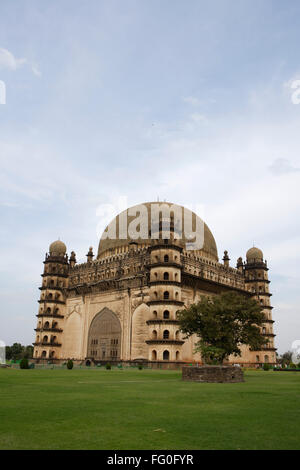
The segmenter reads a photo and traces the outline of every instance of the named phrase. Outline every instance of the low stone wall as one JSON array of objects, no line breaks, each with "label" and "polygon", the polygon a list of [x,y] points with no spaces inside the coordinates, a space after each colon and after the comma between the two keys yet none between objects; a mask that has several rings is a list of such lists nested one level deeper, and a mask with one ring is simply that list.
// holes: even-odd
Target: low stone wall
[{"label": "low stone wall", "polygon": [[187,381],[203,382],[222,383],[231,383],[244,382],[244,375],[242,370],[240,367],[232,366],[213,366],[205,365],[207,366],[193,367],[182,367],[182,380]]}]

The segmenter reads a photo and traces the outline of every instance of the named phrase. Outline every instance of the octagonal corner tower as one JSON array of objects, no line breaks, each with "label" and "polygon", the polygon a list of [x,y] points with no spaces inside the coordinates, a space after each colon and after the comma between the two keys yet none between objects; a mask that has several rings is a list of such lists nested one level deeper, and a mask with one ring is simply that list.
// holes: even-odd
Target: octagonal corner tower
[{"label": "octagonal corner tower", "polygon": [[[160,238],[162,230],[169,230],[173,235],[179,245],[185,250],[192,250],[193,254],[206,257],[218,262],[218,254],[215,240],[209,228],[202,219],[193,212],[182,206],[166,202],[148,202],[142,204],[133,206],[127,209],[116,216],[106,228],[101,237],[99,244],[97,258],[101,259],[114,254],[123,253],[129,251],[130,245],[134,243],[139,246],[144,247],[150,246],[155,238]],[[163,235],[162,238],[169,238],[168,235]]]}]

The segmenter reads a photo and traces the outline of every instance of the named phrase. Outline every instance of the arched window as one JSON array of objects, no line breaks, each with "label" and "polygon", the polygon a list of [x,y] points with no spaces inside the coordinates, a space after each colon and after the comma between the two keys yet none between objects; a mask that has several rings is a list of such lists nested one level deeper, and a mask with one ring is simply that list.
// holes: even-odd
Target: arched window
[{"label": "arched window", "polygon": [[169,339],[169,331],[168,330],[164,330],[163,335],[163,339]]},{"label": "arched window", "polygon": [[47,353],[44,349],[44,351],[42,351],[42,358],[46,358]]},{"label": "arched window", "polygon": [[152,339],[157,339],[157,331],[155,330],[153,330],[152,335]]},{"label": "arched window", "polygon": [[259,356],[257,354],[256,358],[256,362],[260,362]]},{"label": "arched window", "polygon": [[170,292],[166,291],[164,293],[164,298],[165,300],[169,299],[169,293]]},{"label": "arched window", "polygon": [[158,295],[156,291],[154,293],[154,298],[157,299],[158,297]]},{"label": "arched window", "polygon": [[164,257],[164,262],[169,262],[169,257],[170,256],[166,255]]},{"label": "arched window", "polygon": [[269,362],[269,357],[270,356],[266,355],[264,357],[264,362],[267,363]]},{"label": "arched window", "polygon": [[177,291],[175,294],[175,299],[178,300],[179,295]]},{"label": "arched window", "polygon": [[263,334],[266,334],[266,328],[264,326],[262,329]]},{"label": "arched window", "polygon": [[154,318],[157,318],[157,311],[153,311]]},{"label": "arched window", "polygon": [[176,351],[176,360],[180,360],[180,352],[178,351]]},{"label": "arched window", "polygon": [[158,276],[156,271],[154,274],[155,279],[157,279],[157,275]]},{"label": "arched window", "polygon": [[157,360],[157,354],[156,350],[153,350],[152,353],[151,360]]},{"label": "arched window", "polygon": [[45,322],[44,327],[44,329],[48,329],[49,327],[49,322],[47,322],[49,321]]},{"label": "arched window", "polygon": [[170,312],[167,310],[166,309],[163,313],[163,318],[165,319],[169,319],[170,315]]},{"label": "arched window", "polygon": [[169,280],[169,273],[168,272],[164,272],[163,278],[165,279],[163,280]]},{"label": "arched window", "polygon": [[169,351],[167,350],[166,349],[163,353],[163,360],[169,360]]},{"label": "arched window", "polygon": [[175,273],[175,280],[176,282],[178,278],[178,274],[176,273]]},{"label": "arched window", "polygon": [[177,330],[175,334],[175,337],[177,341],[179,338],[179,330]]},{"label": "arched window", "polygon": [[48,341],[48,336],[44,336],[42,341],[44,342],[42,343],[47,343]]}]

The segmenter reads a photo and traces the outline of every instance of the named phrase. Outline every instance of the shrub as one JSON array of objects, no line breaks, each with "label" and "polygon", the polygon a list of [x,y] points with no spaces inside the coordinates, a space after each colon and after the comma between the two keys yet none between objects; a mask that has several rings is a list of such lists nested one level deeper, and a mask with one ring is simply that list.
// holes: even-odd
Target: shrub
[{"label": "shrub", "polygon": [[106,366],[106,370],[111,370],[111,366],[110,363],[107,363]]},{"label": "shrub", "polygon": [[268,363],[264,363],[263,366],[263,370],[268,371],[270,369],[270,365]]},{"label": "shrub", "polygon": [[139,364],[138,367],[139,370],[142,370],[143,369],[143,365],[141,364]]},{"label": "shrub", "polygon": [[20,369],[29,369],[29,363],[27,358],[23,358],[20,362]]},{"label": "shrub", "polygon": [[295,364],[291,362],[289,365],[289,368],[294,369],[296,369],[296,364]]},{"label": "shrub", "polygon": [[67,368],[71,370],[73,367],[73,361],[72,360],[68,360],[67,364]]},{"label": "shrub", "polygon": [[300,369],[300,361],[297,365],[297,369]]}]

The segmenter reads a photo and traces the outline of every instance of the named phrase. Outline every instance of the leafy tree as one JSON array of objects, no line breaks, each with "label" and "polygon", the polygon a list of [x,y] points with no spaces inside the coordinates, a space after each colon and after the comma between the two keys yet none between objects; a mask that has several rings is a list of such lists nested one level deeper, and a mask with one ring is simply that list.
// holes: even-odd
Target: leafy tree
[{"label": "leafy tree", "polygon": [[19,360],[23,358],[31,359],[33,356],[33,346],[31,345],[24,346],[19,343],[15,343],[11,346],[6,346],[6,359],[9,360],[13,359],[14,360]]},{"label": "leafy tree", "polygon": [[282,357],[279,357],[278,362],[283,366],[289,365],[292,361],[292,354],[294,354],[290,351],[287,351],[280,356]]},{"label": "leafy tree", "polygon": [[232,354],[236,356],[241,356],[241,351],[240,347],[243,343],[249,345],[252,350],[259,350],[262,346],[268,342],[262,335],[259,327],[264,323],[265,317],[261,307],[255,299],[231,291],[212,297],[203,296],[198,304],[193,304],[189,308],[182,310],[177,313],[180,328],[187,338],[194,334],[200,338],[197,344],[196,351],[200,351],[203,359],[206,363],[220,364]]},{"label": "leafy tree", "polygon": [[14,360],[18,360],[22,358],[23,346],[19,343],[14,343],[11,347],[11,358]]},{"label": "leafy tree", "polygon": [[72,360],[68,360],[67,363],[67,367],[69,370],[73,369],[73,361]]},{"label": "leafy tree", "polygon": [[33,356],[33,351],[34,349],[32,345],[26,345],[28,346],[24,346],[23,349],[22,353],[22,357],[29,359],[31,359]]},{"label": "leafy tree", "polygon": [[28,360],[27,358],[22,358],[20,364],[20,368],[23,369],[29,369],[29,365]]},{"label": "leafy tree", "polygon": [[7,360],[11,360],[12,358],[12,353],[11,348],[10,346],[6,346],[5,348],[6,358]]}]

